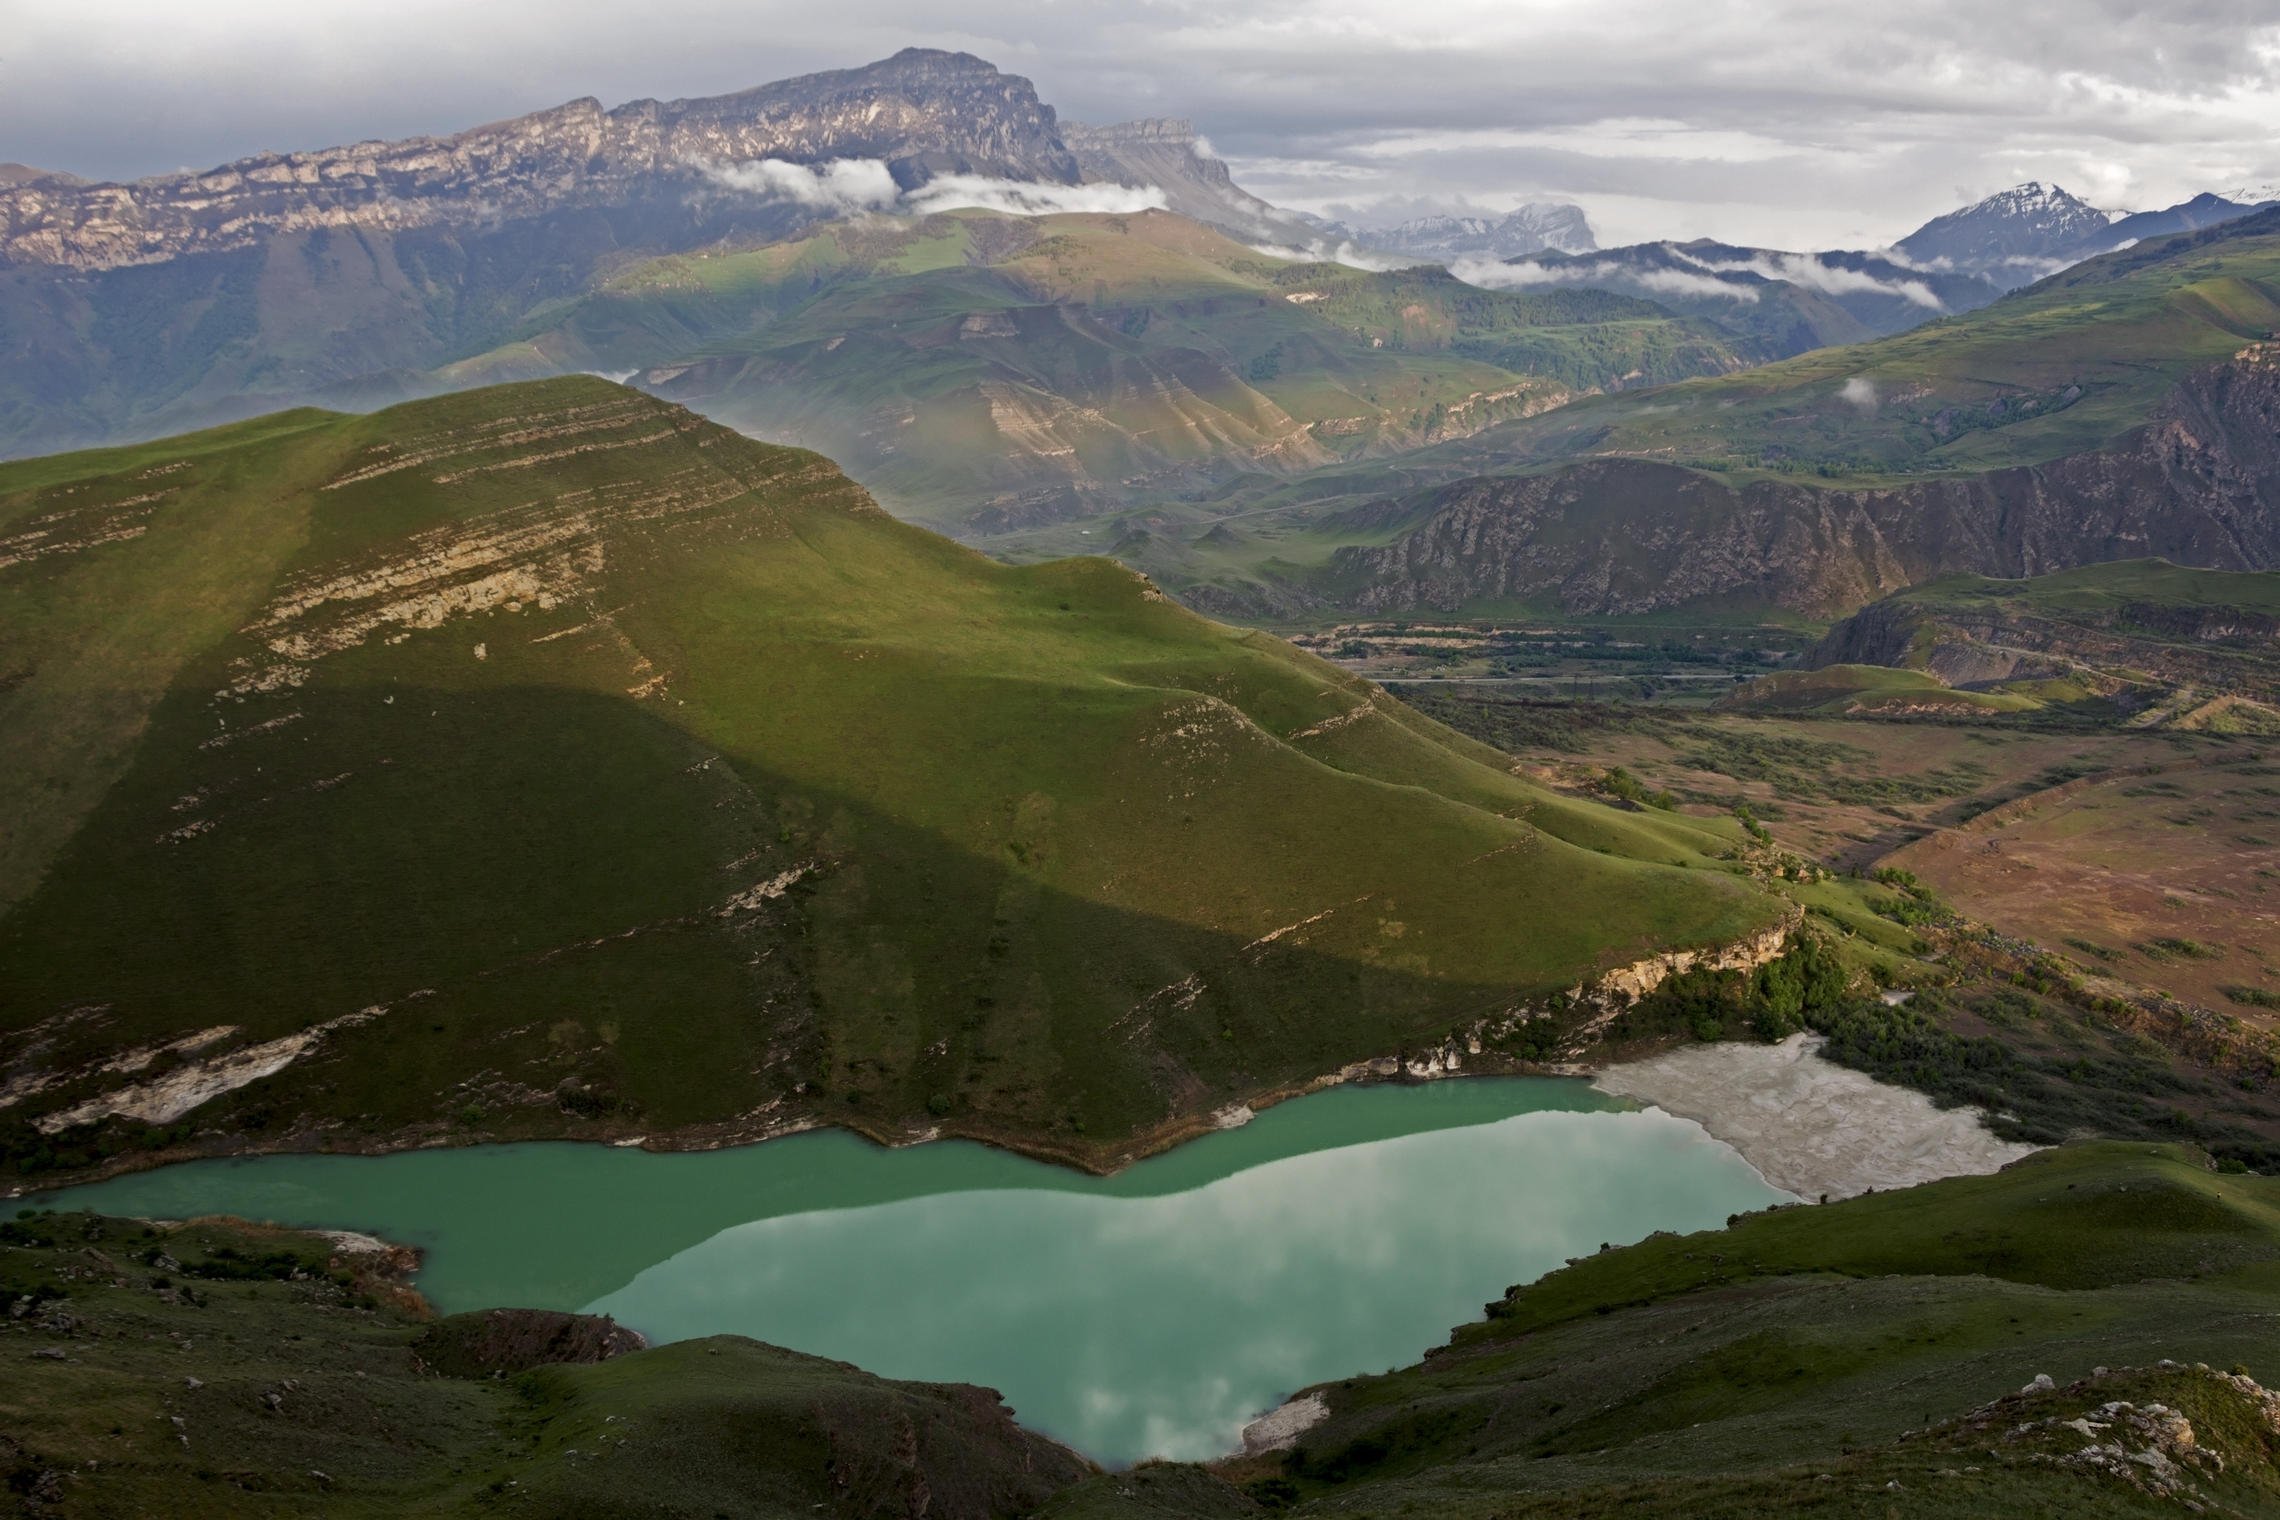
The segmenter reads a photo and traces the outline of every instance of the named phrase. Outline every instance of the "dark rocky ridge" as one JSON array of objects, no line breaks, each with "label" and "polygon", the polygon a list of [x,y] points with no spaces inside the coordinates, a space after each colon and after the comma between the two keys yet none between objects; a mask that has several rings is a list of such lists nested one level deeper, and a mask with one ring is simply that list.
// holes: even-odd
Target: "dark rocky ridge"
[{"label": "dark rocky ridge", "polygon": [[388,233],[447,224],[488,225],[567,209],[654,199],[662,188],[691,193],[706,186],[706,166],[772,158],[808,163],[844,158],[883,158],[906,188],[942,173],[963,172],[1073,184],[1080,173],[1031,83],[967,54],[911,49],[868,67],[795,78],[727,96],[665,102],[644,99],[610,110],[590,98],[450,136],[256,156],[201,173],[161,176],[131,184],[83,184],[46,176],[0,189],[0,260],[95,271],[252,247],[267,237],[321,230]]},{"label": "dark rocky ridge", "polygon": [[1339,551],[1332,594],[1341,605],[1372,613],[1507,600],[1554,604],[1572,614],[1621,614],[1731,604],[1837,614],[1940,575],[1965,572],[2016,578],[2084,564],[2154,556],[2205,568],[2260,569],[2280,565],[2280,348],[2257,345],[2182,382],[2151,422],[2113,447],[2034,466],[1874,488],[1827,489],[1776,480],[1736,484],[1670,464],[1640,459],[1598,458],[1538,474],[1477,478],[1439,488],[1401,507],[1431,512],[1420,526],[1389,545]]}]

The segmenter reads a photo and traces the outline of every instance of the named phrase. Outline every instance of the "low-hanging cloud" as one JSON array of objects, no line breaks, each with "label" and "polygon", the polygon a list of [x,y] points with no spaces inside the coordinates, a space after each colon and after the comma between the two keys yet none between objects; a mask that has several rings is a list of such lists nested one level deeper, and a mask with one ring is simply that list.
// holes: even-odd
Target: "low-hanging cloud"
[{"label": "low-hanging cloud", "polygon": [[1450,273],[1463,282],[1489,289],[1522,289],[1560,285],[1586,287],[1633,289],[1676,297],[1717,298],[1753,305],[1761,299],[1757,288],[1720,277],[1716,273],[1663,268],[1634,269],[1607,261],[1585,259],[1540,263],[1534,262],[1506,263],[1488,259],[1461,259],[1449,265]]},{"label": "low-hanging cloud", "polygon": [[1420,267],[1427,262],[1411,257],[1370,253],[1362,250],[1349,240],[1315,239],[1303,246],[1265,242],[1248,244],[1253,250],[1271,257],[1299,262],[1332,263],[1369,272],[1390,272],[1402,269]]},{"label": "low-hanging cloud", "polygon": [[697,166],[710,182],[726,190],[847,215],[871,212],[923,215],[954,209],[984,209],[1011,215],[1032,216],[1060,213],[1127,214],[1168,207],[1168,200],[1161,189],[1110,184],[1063,185],[968,174],[942,175],[906,192],[897,184],[886,162],[876,159],[840,159],[808,166],[774,158],[733,164],[704,163]]},{"label": "low-hanging cloud", "polygon": [[1947,309],[1935,292],[1922,281],[1882,279],[1868,271],[1828,262],[1813,255],[1770,251],[1757,253],[1749,259],[1720,261],[1695,258],[1673,248],[1673,254],[1704,270],[1722,273],[1747,273],[1812,289],[1828,295],[1875,294],[1904,300],[1938,313]]},{"label": "low-hanging cloud", "polygon": [[1847,379],[1840,388],[1838,394],[1841,401],[1865,412],[1874,412],[1880,401],[1878,389],[1874,381],[1866,377],[1856,376]]},{"label": "low-hanging cloud", "polygon": [[803,206],[847,212],[888,209],[897,203],[902,193],[884,161],[873,159],[842,159],[811,167],[774,158],[729,165],[707,163],[701,167],[708,178],[723,188],[770,199],[790,201]]},{"label": "low-hanging cloud", "polygon": [[1069,185],[1047,182],[1027,182],[958,173],[937,178],[903,196],[902,207],[915,214],[955,209],[977,208],[1024,216],[1064,213],[1127,214],[1168,208],[1165,192],[1151,185],[1138,187],[1104,183]]}]

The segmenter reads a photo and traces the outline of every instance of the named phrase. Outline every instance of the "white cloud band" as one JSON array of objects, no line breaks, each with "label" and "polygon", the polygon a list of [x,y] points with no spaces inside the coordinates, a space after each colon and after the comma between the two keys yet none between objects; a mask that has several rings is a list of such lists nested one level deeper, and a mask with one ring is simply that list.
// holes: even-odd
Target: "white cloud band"
[{"label": "white cloud band", "polygon": [[1021,217],[1065,213],[1126,214],[1167,207],[1168,201],[1161,189],[1107,184],[1068,185],[1046,182],[1027,182],[970,174],[942,175],[908,191],[901,190],[885,162],[875,159],[842,159],[806,166],[777,158],[733,164],[703,163],[698,166],[711,182],[730,191],[846,214],[888,212],[921,215],[954,209],[983,209]]}]

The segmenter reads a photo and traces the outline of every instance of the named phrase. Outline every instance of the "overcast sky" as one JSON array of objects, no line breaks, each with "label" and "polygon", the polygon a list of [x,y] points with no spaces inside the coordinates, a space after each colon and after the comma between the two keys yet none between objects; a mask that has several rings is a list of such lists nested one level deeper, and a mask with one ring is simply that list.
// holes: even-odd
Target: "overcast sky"
[{"label": "overcast sky", "polygon": [[211,165],[253,151],[452,130],[589,94],[606,101],[718,93],[821,68],[859,64],[913,44],[967,49],[1031,78],[1068,119],[1191,116],[1254,192],[1301,209],[1507,207],[1530,198],[1572,199],[1585,206],[1604,243],[1700,235],[1781,247],[1882,245],[1960,201],[2030,178],[2057,182],[2105,206],[2147,208],[2206,190],[2280,181],[2280,0],[1840,0],[1326,0],[837,0],[487,0],[0,0],[0,158],[108,178]]}]

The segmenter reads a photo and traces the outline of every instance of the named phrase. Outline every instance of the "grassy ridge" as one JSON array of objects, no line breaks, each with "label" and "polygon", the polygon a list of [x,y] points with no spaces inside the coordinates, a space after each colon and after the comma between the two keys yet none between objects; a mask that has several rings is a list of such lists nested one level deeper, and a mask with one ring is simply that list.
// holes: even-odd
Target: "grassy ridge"
[{"label": "grassy ridge", "polygon": [[[1203,622],[1105,560],[1006,568],[887,517],[820,459],[739,438],[663,403],[588,379],[484,391],[276,433],[240,450],[152,448],[0,477],[0,502],[19,517],[180,481],[134,538],[105,539],[100,512],[69,546],[5,570],[14,712],[46,711],[47,773],[76,776],[99,750],[118,771],[44,847],[15,857],[0,963],[9,1070],[45,1086],[11,1114],[17,1158],[74,1165],[107,1148],[215,1144],[248,1130],[270,1143],[677,1130],[750,1135],[810,1115],[886,1130],[935,1123],[1062,1153],[1095,1154],[1224,1101],[1417,1043],[1666,944],[1726,940],[1770,921],[1772,902],[1706,865],[1732,830],[1563,801],[1517,780],[1499,758],[1281,642]],[[211,1048],[153,1055],[148,1075],[326,1026],[286,1070],[175,1119],[37,1137],[23,1123],[121,1085],[99,1062],[226,1026]],[[168,623],[141,650],[164,674],[129,690],[49,651],[101,646],[117,609],[173,594],[185,535],[230,517],[261,552],[212,555],[216,610]],[[37,790],[16,797],[18,819],[56,818]]]}]

